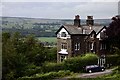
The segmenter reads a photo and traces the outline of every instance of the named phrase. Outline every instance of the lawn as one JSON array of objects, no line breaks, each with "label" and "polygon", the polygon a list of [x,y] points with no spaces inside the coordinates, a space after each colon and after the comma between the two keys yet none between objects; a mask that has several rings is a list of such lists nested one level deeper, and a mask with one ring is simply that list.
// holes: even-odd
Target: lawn
[{"label": "lawn", "polygon": [[56,43],[57,42],[57,38],[55,37],[38,37],[38,41],[39,40],[42,42],[47,42],[52,43],[50,42]]}]

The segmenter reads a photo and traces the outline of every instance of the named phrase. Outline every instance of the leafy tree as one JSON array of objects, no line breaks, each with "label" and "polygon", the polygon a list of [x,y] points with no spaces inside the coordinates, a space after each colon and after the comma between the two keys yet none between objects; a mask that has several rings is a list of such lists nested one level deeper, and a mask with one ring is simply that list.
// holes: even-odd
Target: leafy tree
[{"label": "leafy tree", "polygon": [[[3,60],[2,58],[3,66],[2,64],[3,68],[2,70],[3,74],[3,79],[10,80],[15,80],[19,77],[21,77],[25,75],[27,76],[27,71],[30,71],[28,70],[32,68],[29,66],[42,66],[42,64],[46,61],[55,61],[56,59],[56,48],[51,49],[45,48],[42,44],[37,41],[33,35],[28,35],[27,37],[23,37],[18,33],[17,32],[13,34],[7,33],[3,33],[2,36],[3,40],[2,38],[2,56]],[[34,71],[30,73],[30,74],[34,73]]]},{"label": "leafy tree", "polygon": [[[119,65],[120,63],[120,15],[116,16],[111,19],[113,20],[110,24],[106,31],[106,32],[108,36],[108,40],[112,50],[113,48],[115,50],[115,54],[118,54],[119,56],[119,58],[117,62],[118,62]],[[120,71],[120,64],[118,70]]]},{"label": "leafy tree", "polygon": [[55,47],[51,48],[47,51],[47,61],[57,62],[57,55],[56,51],[57,53],[57,48]]},{"label": "leafy tree", "polygon": [[2,59],[3,65],[2,63],[3,69],[2,68],[3,76],[2,74],[4,80],[5,79],[14,79],[18,77],[18,76],[22,76],[24,74],[22,74],[24,70],[23,69],[27,66],[26,62],[27,64],[27,60],[24,55],[18,53],[17,49],[20,44],[18,44],[20,41],[19,42],[20,38],[18,38],[18,35],[20,34],[16,33],[12,36],[8,33],[3,33],[2,37],[3,39],[3,41],[2,46],[3,44],[2,51]]},{"label": "leafy tree", "polygon": [[112,47],[118,47],[120,50],[120,44],[119,46],[120,42],[120,15],[116,16],[111,19],[113,20],[110,24],[106,31],[107,35],[108,35],[108,39],[109,43],[111,46]]}]

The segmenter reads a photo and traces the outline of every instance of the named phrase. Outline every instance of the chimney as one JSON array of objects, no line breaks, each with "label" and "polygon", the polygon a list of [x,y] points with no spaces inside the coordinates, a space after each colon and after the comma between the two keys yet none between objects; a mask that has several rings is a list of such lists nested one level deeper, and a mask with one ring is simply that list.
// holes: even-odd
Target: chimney
[{"label": "chimney", "polygon": [[87,16],[87,18],[86,22],[87,26],[93,26],[94,24],[93,16]]},{"label": "chimney", "polygon": [[76,15],[74,21],[74,25],[80,27],[80,22],[79,15]]}]

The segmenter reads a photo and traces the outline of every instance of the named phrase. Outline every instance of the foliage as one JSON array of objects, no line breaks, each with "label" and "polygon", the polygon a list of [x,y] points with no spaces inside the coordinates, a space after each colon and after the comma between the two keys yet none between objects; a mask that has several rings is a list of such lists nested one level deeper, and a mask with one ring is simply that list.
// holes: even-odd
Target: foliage
[{"label": "foliage", "polygon": [[[2,58],[3,65],[2,63],[3,70],[2,68],[3,75],[2,73],[3,79],[4,79],[8,80],[13,79],[13,80],[19,77],[26,76],[24,75],[28,76],[31,75],[35,73],[41,73],[41,69],[38,67],[36,66],[40,66],[46,61],[50,61],[50,60],[52,61],[51,57],[54,61],[56,58],[56,49],[48,49],[46,48],[37,41],[33,35],[29,35],[25,37],[23,37],[18,33],[17,32],[13,34],[7,33],[3,33],[2,36],[2,56],[3,60]],[[49,50],[50,54],[48,52]]]},{"label": "foliage", "polygon": [[52,47],[54,48],[47,49],[47,53],[46,51],[47,55],[46,56],[47,60],[45,61],[47,61],[51,62],[49,61],[53,62],[57,62],[57,47]]},{"label": "foliage", "polygon": [[118,65],[117,61],[119,60],[119,56],[117,55],[107,55],[106,58],[106,64],[112,64],[112,66],[114,66]]},{"label": "foliage", "polygon": [[117,78],[73,78],[67,80],[120,80],[120,79],[116,77]]},{"label": "foliage", "polygon": [[19,79],[17,80],[50,80],[54,78],[61,77],[63,77],[67,75],[70,75],[72,73],[68,70],[66,71],[61,71],[55,72],[51,72],[43,74],[36,74],[32,76],[28,77],[17,78]]},{"label": "foliage", "polygon": [[75,71],[73,72],[78,72],[83,71],[83,67],[87,66],[85,65],[90,65],[97,64],[97,60],[98,60],[97,56],[94,54],[85,54],[85,56],[81,56],[83,57],[79,56],[74,58],[71,58],[67,60],[65,60],[64,65],[66,70]]},{"label": "foliage", "polygon": [[113,47],[118,47],[120,50],[120,44],[119,46],[120,42],[120,36],[119,38],[120,32],[120,16],[116,16],[111,19],[114,21],[112,21],[106,31],[108,37],[108,41],[112,48]]},{"label": "foliage", "polygon": [[119,80],[120,78],[120,74],[118,70],[118,66],[116,69],[115,68],[111,74],[109,74],[99,77],[101,79],[106,79]]},{"label": "foliage", "polygon": [[59,63],[45,63],[42,67],[42,71],[45,72],[55,71],[64,70],[69,70],[74,72],[78,72],[83,71],[83,67],[87,65],[97,64],[97,56],[94,54],[87,54],[83,56],[80,56],[68,59],[63,62]]},{"label": "foliage", "polygon": [[50,42],[56,43],[57,42],[57,38],[55,37],[38,37],[37,39],[41,41],[42,42],[47,42],[52,43]]},{"label": "foliage", "polygon": [[64,70],[64,63],[52,63],[48,62],[50,63],[45,63],[42,67],[42,72],[48,72],[55,71]]}]

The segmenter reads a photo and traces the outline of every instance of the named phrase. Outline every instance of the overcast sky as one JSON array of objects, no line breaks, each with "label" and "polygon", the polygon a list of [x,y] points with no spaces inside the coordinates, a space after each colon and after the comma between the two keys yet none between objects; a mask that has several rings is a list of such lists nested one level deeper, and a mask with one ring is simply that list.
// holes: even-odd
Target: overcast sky
[{"label": "overcast sky", "polygon": [[93,18],[110,18],[118,14],[118,2],[113,2],[114,0],[110,2],[101,2],[93,1],[91,2],[87,0],[88,1],[81,2],[83,1],[79,2],[71,2],[73,1],[66,2],[68,1],[62,2],[46,2],[48,1],[44,2],[35,1],[33,2],[27,1],[23,2],[17,1],[16,2],[12,0],[4,0],[2,3],[2,15],[0,15],[1,16],[8,16],[21,17],[38,18],[43,18],[64,19],[73,19],[75,15],[79,14],[81,18],[85,19],[87,17],[85,16],[91,15],[95,17]]}]

